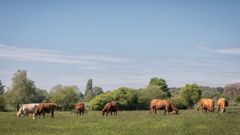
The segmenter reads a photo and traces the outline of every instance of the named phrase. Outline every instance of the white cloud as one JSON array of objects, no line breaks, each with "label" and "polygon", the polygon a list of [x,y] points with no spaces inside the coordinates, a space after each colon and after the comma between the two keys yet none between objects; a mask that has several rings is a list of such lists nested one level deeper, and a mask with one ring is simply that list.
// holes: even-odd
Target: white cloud
[{"label": "white cloud", "polygon": [[92,54],[76,55],[68,54],[64,52],[56,50],[37,49],[35,48],[22,48],[14,46],[11,46],[0,44],[0,59],[14,60],[17,61],[34,61],[38,62],[57,63],[77,64],[93,64],[99,62],[123,62],[128,60],[121,58],[119,58],[107,55],[100,55]]},{"label": "white cloud", "polygon": [[239,55],[240,55],[240,48],[228,48],[214,49],[212,48],[199,46],[199,47],[196,48],[200,49],[205,50],[209,52],[219,53],[224,54]]}]

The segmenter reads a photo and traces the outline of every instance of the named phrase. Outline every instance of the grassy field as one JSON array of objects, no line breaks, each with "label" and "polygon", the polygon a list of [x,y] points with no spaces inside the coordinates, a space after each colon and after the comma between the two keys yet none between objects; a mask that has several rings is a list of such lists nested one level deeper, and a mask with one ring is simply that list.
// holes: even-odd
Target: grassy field
[{"label": "grassy field", "polygon": [[0,112],[0,135],[9,135],[13,134],[20,135],[22,134],[27,135],[57,135],[55,134],[64,135],[73,135],[77,134],[86,135],[152,135],[167,135],[165,134],[174,135],[207,135],[211,134],[218,135],[240,135],[240,112],[236,110],[230,110],[224,114],[216,113],[202,114],[195,110],[190,110],[180,111],[180,115],[169,115],[163,116],[163,110],[158,115],[154,116],[149,115],[149,111],[120,111],[118,116],[101,116],[100,112],[92,111],[88,112],[85,116],[77,117],[75,113],[69,112],[55,112],[55,118],[51,120],[48,116],[46,119],[38,119],[34,120],[30,117],[22,118],[16,118],[15,112]]}]

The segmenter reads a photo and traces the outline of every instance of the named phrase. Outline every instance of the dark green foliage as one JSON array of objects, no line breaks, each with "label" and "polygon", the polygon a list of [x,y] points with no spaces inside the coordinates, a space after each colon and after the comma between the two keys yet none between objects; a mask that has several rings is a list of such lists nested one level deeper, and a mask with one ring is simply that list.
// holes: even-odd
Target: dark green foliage
[{"label": "dark green foliage", "polygon": [[36,95],[34,99],[33,98],[33,102],[38,103],[40,103],[48,99],[49,95],[47,91],[46,90],[38,89],[37,87],[36,91]]},{"label": "dark green foliage", "polygon": [[0,79],[0,95],[3,95],[4,91],[4,86],[1,81]]},{"label": "dark green foliage", "polygon": [[185,87],[181,88],[180,93],[180,97],[187,101],[190,107],[194,106],[195,103],[199,101],[201,97],[202,91],[198,85],[196,84],[186,84]]},{"label": "dark green foliage", "polygon": [[164,79],[155,77],[156,78],[151,78],[150,82],[149,83],[148,88],[155,87],[153,88],[157,88],[161,90],[166,93],[169,98],[171,95],[171,93],[169,91],[168,86],[165,80]]},{"label": "dark green foliage", "polygon": [[4,85],[2,85],[1,79],[0,81],[0,111],[3,110],[4,110],[6,103],[5,104],[4,93]]},{"label": "dark green foliage", "polygon": [[53,88],[50,92],[50,100],[55,103],[58,103],[56,104],[60,105],[63,110],[70,110],[74,109],[74,107],[77,101],[80,100],[80,93],[79,89],[75,86],[64,86],[58,85],[54,87]]},{"label": "dark green foliage", "polygon": [[92,84],[93,86],[92,81],[92,79],[89,79],[87,83],[86,90],[85,89],[84,99],[85,101],[89,101],[94,98],[93,88]]},{"label": "dark green foliage", "polygon": [[96,96],[104,93],[101,87],[94,87],[93,90],[94,98]]},{"label": "dark green foliage", "polygon": [[179,109],[187,109],[189,106],[187,101],[180,97],[175,97],[171,99],[171,100],[175,106]]}]

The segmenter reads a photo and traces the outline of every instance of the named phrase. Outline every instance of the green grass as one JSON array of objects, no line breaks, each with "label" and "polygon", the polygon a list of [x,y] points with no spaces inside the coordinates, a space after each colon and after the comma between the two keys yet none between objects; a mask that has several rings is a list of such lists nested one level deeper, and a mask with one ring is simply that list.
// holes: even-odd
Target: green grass
[{"label": "green grass", "polygon": [[79,117],[76,116],[76,114],[69,112],[55,112],[55,118],[51,119],[48,117],[45,119],[42,118],[33,120],[31,117],[21,118],[16,118],[15,112],[0,112],[0,134],[3,135],[7,134],[7,135],[11,134],[22,135],[20,134],[29,135],[54,135],[58,134],[63,135],[74,135],[78,134],[85,135],[161,135],[159,134],[166,135],[166,134],[173,135],[201,135],[205,134],[207,135],[211,134],[216,135],[240,135],[240,112],[237,110],[230,110],[224,114],[216,113],[202,114],[195,110],[189,110],[181,111],[180,109],[180,115],[169,115],[163,116],[163,111],[160,111],[160,114],[153,116],[149,115],[149,111],[120,111],[118,116],[101,116],[100,112],[92,111],[88,112],[86,115]]}]

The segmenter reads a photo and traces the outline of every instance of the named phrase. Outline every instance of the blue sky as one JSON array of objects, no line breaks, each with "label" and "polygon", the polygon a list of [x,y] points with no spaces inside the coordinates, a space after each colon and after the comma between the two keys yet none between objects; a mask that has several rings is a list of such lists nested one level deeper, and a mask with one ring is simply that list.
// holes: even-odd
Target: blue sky
[{"label": "blue sky", "polygon": [[111,90],[123,86],[138,88],[145,87],[151,77],[160,77],[165,79],[170,87],[179,87],[183,86],[187,83],[197,83],[201,85],[218,86],[223,86],[229,83],[240,81],[240,1],[202,0],[192,1],[188,0],[178,1],[122,1],[118,0],[100,1],[62,1],[58,0],[44,1],[21,0],[23,1],[4,0],[0,2],[0,80],[9,87],[11,84],[11,78],[17,69],[24,69],[28,71],[29,78],[35,81],[37,87],[41,88],[48,89],[59,83],[65,85],[77,85],[83,92],[88,79],[93,78],[95,86],[99,86],[106,90]]}]

